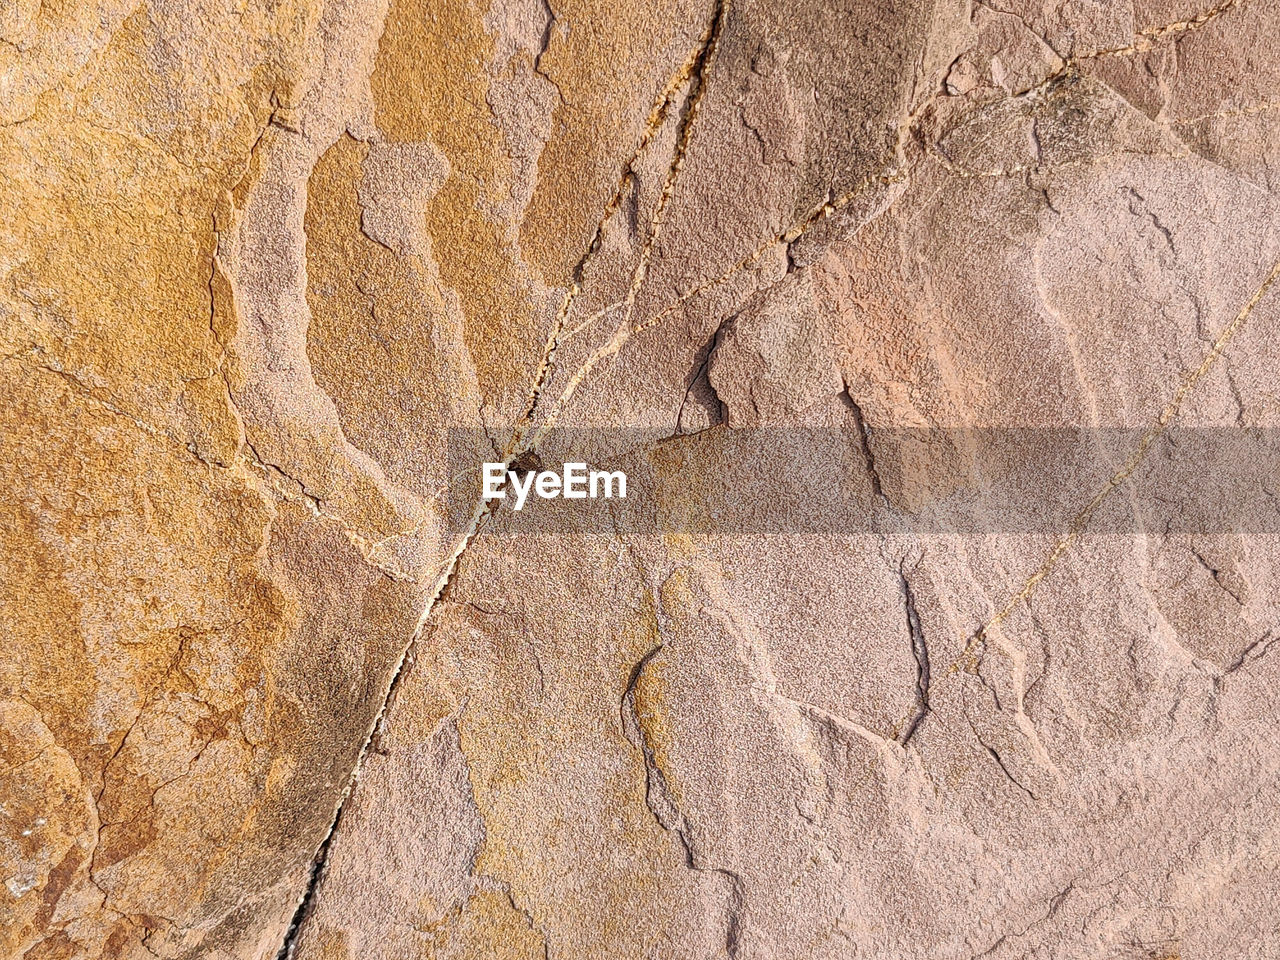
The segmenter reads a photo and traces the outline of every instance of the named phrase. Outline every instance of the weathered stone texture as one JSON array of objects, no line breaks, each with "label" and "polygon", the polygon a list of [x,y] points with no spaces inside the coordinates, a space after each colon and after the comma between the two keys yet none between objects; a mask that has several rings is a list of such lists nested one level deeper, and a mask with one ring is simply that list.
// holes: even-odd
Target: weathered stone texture
[{"label": "weathered stone texture", "polygon": [[[1273,517],[1280,490],[1264,464],[1206,528],[1199,462],[1177,430],[1266,439],[1279,424],[1280,2],[1273,0],[1090,2],[559,0],[0,0],[0,466],[7,495],[0,502],[0,957],[349,960],[420,958],[1019,958],[1156,960],[1279,957],[1279,554]],[[476,467],[483,459],[558,464],[570,453],[631,472],[634,496],[552,515],[547,504],[482,506]],[[813,499],[820,488],[857,507],[855,523]],[[1059,428],[1090,430],[1082,446],[1061,446]]]}]

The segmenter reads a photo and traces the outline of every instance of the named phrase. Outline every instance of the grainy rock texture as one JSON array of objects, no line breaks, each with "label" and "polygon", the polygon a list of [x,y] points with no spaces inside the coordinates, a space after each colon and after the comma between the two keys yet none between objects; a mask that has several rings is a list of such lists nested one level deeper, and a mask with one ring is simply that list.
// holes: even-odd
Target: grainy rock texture
[{"label": "grainy rock texture", "polygon": [[[3,541],[0,558],[0,957],[363,960],[498,958],[1151,960],[1280,957],[1280,649],[1280,473],[1232,444],[1280,428],[1280,0],[1001,0],[42,0],[0,0],[0,393]],[[479,463],[558,464],[568,458],[629,472],[628,500],[482,502]],[[1205,438],[1227,451],[1206,468]]]}]

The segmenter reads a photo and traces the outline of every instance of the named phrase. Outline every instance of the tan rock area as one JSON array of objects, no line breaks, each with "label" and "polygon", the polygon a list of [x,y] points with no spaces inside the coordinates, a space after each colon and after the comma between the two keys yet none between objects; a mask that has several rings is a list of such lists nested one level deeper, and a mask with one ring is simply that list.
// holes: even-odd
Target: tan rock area
[{"label": "tan rock area", "polygon": [[[527,0],[0,0],[0,517],[0,959],[527,960],[1272,960],[1280,952],[1280,125],[1280,0]],[[525,472],[576,461],[628,475],[626,499],[483,499],[481,464]]]}]

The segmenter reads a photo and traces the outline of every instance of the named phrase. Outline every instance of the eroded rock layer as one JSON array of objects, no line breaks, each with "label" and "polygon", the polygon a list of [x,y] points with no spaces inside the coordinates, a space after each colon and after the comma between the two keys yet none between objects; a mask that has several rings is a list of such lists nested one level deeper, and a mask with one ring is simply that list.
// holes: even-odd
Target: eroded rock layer
[{"label": "eroded rock layer", "polygon": [[[0,3],[0,413],[5,488],[0,576],[0,957],[348,960],[419,958],[1129,958],[1280,957],[1278,828],[1280,573],[1277,461],[1280,282],[1280,3],[1270,0],[1112,2],[425,0],[9,0]],[[479,465],[552,466],[577,458],[631,476],[628,500],[482,502]]]}]

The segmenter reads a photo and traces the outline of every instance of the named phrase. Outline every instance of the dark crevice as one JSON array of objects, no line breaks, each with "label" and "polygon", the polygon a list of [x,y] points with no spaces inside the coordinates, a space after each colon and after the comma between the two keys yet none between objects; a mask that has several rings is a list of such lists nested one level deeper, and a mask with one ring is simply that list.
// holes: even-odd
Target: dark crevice
[{"label": "dark crevice", "polygon": [[327,834],[314,855],[309,873],[307,885],[292,917],[283,942],[276,956],[276,960],[291,960],[299,934],[312,906],[315,893],[324,875],[330,846],[339,826],[344,807],[340,805]]},{"label": "dark crevice", "polygon": [[741,919],[745,901],[743,880],[739,874],[726,868],[700,865],[691,836],[690,824],[676,805],[654,752],[647,740],[635,702],[635,689],[646,667],[663,650],[663,644],[658,644],[643,655],[632,670],[622,696],[620,711],[624,734],[640,750],[644,760],[646,774],[645,803],[661,829],[675,835],[684,853],[686,867],[694,872],[719,875],[726,883],[729,891],[724,934],[726,955],[733,960],[741,955],[742,932]]},{"label": "dark crevice", "polygon": [[688,383],[675,419],[675,431],[670,439],[696,432],[683,430],[683,415],[689,401],[696,391],[701,394],[703,399],[713,400],[718,408],[717,415],[708,426],[716,426],[727,422],[727,408],[717,393],[711,381],[709,370],[712,358],[720,344],[723,334],[734,318],[730,317],[719,324],[712,335],[695,356],[695,369]]},{"label": "dark crevice", "polygon": [[1190,551],[1199,565],[1209,573],[1214,582],[1222,591],[1226,593],[1239,605],[1243,607],[1245,603],[1242,597],[1224,581],[1221,570],[1210,563],[1205,558],[1195,547],[1191,546]]},{"label": "dark crevice", "polygon": [[541,58],[548,50],[555,25],[557,21],[557,15],[548,0],[542,0],[546,16],[546,21],[539,44],[539,50],[535,57],[535,70],[541,74]]},{"label": "dark crevice", "polygon": [[542,35],[539,40],[539,48],[533,59],[533,67],[534,73],[549,82],[554,88],[560,101],[564,103],[564,95],[558,83],[544,70],[543,59],[549,48],[555,27],[557,23],[557,16],[549,0],[543,0],[543,4],[546,20]]},{"label": "dark crevice", "polygon": [[1225,677],[1235,673],[1251,662],[1255,661],[1268,653],[1280,637],[1280,633],[1269,631],[1261,637],[1247,645],[1234,660],[1223,669],[1221,676]]},{"label": "dark crevice", "polygon": [[917,683],[913,713],[898,737],[898,742],[905,747],[930,712],[930,664],[928,648],[924,635],[913,591],[904,568],[900,567],[898,572],[900,585],[903,596],[908,629],[913,654],[917,667]]},{"label": "dark crevice", "polygon": [[1129,201],[1128,206],[1131,214],[1150,223],[1153,227],[1162,237],[1170,251],[1176,251],[1175,241],[1170,230],[1150,207],[1145,197],[1133,188],[1128,188]]},{"label": "dark crevice", "polygon": [[551,960],[551,952],[548,938],[545,931],[537,925],[531,912],[517,902],[509,883],[502,883],[502,889],[512,910],[523,916],[530,929],[541,938],[543,949],[543,960]]},{"label": "dark crevice", "polygon": [[1007,779],[1028,797],[1034,801],[1038,801],[1039,797],[1015,777],[1006,765],[997,750],[987,744],[981,743],[984,749],[994,761]]},{"label": "dark crevice", "polygon": [[859,442],[868,478],[875,496],[881,500],[887,502],[871,445],[871,436],[861,407],[854,398],[850,387],[846,381],[841,396],[852,413],[859,437]]},{"label": "dark crevice", "polygon": [[305,483],[301,479],[290,474],[277,464],[264,459],[259,453],[254,444],[246,439],[245,446],[250,452],[255,463],[269,475],[274,475],[296,486],[304,500],[311,504],[316,511],[320,511],[323,507],[323,499],[310,492]]}]

